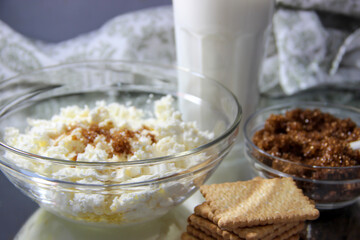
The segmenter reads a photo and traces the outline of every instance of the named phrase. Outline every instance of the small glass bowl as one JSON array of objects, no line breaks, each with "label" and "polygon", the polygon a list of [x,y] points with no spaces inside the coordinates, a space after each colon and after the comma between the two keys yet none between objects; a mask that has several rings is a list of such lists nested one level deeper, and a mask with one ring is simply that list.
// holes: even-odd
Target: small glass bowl
[{"label": "small glass bowl", "polygon": [[[45,209],[59,216],[78,222],[107,226],[116,225],[125,225],[143,222],[163,215],[189,197],[213,172],[230,150],[238,134],[241,115],[241,108],[233,94],[216,82],[185,70],[151,64],[121,61],[100,61],[69,64],[47,68],[19,76],[0,83],[0,87],[9,88],[24,85],[30,86],[26,92],[22,91],[21,96],[15,96],[0,107],[0,169],[15,186]],[[199,130],[207,130],[215,133],[215,138],[208,143],[191,150],[163,157],[126,162],[79,162],[40,156],[7,145],[4,139],[4,132],[7,127],[14,127],[23,132],[27,125],[26,118],[49,119],[62,107],[71,105],[92,106],[99,100],[134,106],[141,109],[146,113],[152,111],[154,101],[168,94],[173,96],[179,109],[183,114],[184,121],[196,121]],[[128,182],[118,182],[111,178],[100,184],[91,182],[82,183],[60,180],[53,175],[54,172],[65,169],[69,171],[93,171],[101,174],[122,171],[138,172],[145,168],[160,171],[165,164],[180,164],[188,161],[192,162],[189,168],[178,168],[175,172],[159,174],[161,176],[149,176]]]},{"label": "small glass bowl", "polygon": [[357,201],[360,196],[360,165],[349,167],[330,167],[314,166],[298,163],[277,157],[271,155],[259,148],[253,143],[252,138],[255,133],[263,128],[265,122],[271,114],[279,115],[283,115],[288,111],[298,108],[305,109],[319,109],[320,111],[329,113],[341,119],[348,118],[352,119],[359,127],[360,123],[360,110],[350,107],[325,103],[309,102],[298,102],[294,103],[288,103],[274,106],[263,109],[255,113],[248,118],[244,126],[245,150],[245,156],[250,163],[254,174],[265,178],[282,177],[292,177],[295,181],[297,186],[301,188],[306,196],[315,201],[317,209],[334,209],[343,207],[351,204]]}]

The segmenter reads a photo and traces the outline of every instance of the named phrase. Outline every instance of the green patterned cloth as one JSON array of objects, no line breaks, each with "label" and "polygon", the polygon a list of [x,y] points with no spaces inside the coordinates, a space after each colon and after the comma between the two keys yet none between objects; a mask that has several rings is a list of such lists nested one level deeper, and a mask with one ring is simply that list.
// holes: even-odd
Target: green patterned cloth
[{"label": "green patterned cloth", "polygon": [[[264,63],[263,76],[259,84],[261,92],[275,92],[290,95],[305,89],[325,84],[332,84],[344,86],[360,86],[360,29],[360,0],[278,0],[278,7],[273,20],[273,30],[269,43],[266,59]],[[16,32],[0,20],[0,95],[2,99],[38,85],[50,83],[55,84],[50,78],[47,83],[24,83],[15,87],[9,85],[7,79],[13,76],[47,66],[89,60],[116,59],[146,61],[171,65],[176,65],[176,60],[172,6],[164,6],[130,13],[116,17],[103,25],[100,29],[73,39],[55,44],[46,43],[29,39]]]}]

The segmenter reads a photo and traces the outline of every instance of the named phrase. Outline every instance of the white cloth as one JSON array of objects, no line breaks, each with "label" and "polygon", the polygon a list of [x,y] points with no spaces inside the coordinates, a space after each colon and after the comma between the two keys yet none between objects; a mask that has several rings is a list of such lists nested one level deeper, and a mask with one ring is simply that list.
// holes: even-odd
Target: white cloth
[{"label": "white cloth", "polygon": [[[264,63],[263,78],[260,87],[262,92],[266,92],[270,89],[280,85],[282,90],[288,95],[293,94],[299,91],[322,85],[335,85],[343,87],[357,86],[360,82],[360,28],[360,19],[353,19],[353,24],[359,29],[348,29],[349,23],[343,20],[344,16],[338,15],[329,15],[333,18],[338,18],[337,26],[325,26],[330,22],[326,18],[326,14],[319,15],[316,11],[297,9],[291,9],[279,8],[275,14],[273,20],[273,30],[272,41],[270,41],[268,54]],[[342,13],[350,7],[344,3],[349,1],[339,1],[345,5],[338,9],[331,8],[331,12],[340,11],[337,13]],[[360,2],[358,1],[353,7],[351,14],[360,16]],[[304,1],[303,3],[306,8],[320,6],[307,4],[311,1]],[[326,5],[321,10],[325,9],[330,10],[330,6]],[[290,2],[290,0],[282,0],[282,2]],[[295,4],[300,1],[294,1],[290,3]],[[335,8],[339,4],[334,4]],[[311,2],[320,2],[320,0]],[[291,7],[300,7],[296,5]]]},{"label": "white cloth", "polygon": [[[159,7],[118,16],[104,24],[101,28],[92,32],[60,43],[52,44],[32,40],[25,37],[16,32],[4,23],[0,21],[0,100],[2,100],[31,89],[32,87],[38,87],[39,82],[34,86],[34,83],[24,83],[21,85],[10,85],[4,80],[16,75],[37,69],[47,66],[56,65],[64,63],[79,62],[89,60],[133,60],[154,62],[170,65],[174,64],[176,60],[174,37],[173,31],[172,11],[171,7]],[[57,79],[48,79],[47,84],[56,84]]]},{"label": "white cloth", "polygon": [[[273,21],[273,31],[264,65],[263,76],[259,84],[261,92],[266,92],[281,87],[282,92],[289,95],[299,91],[324,84],[336,84],[346,86],[360,83],[360,30],[356,30],[357,24],[360,20],[355,19],[360,16],[360,2],[353,0],[278,0],[278,8]],[[90,33],[82,35],[76,38],[55,44],[50,44],[29,39],[16,32],[0,20],[0,99],[4,98],[29,87],[26,83],[9,91],[4,80],[16,75],[44,67],[64,63],[103,59],[148,61],[170,65],[176,64],[176,59],[172,7],[164,6],[130,13],[116,17],[105,24],[99,29]],[[355,29],[341,28],[326,27],[323,20],[324,14],[320,17],[316,10],[331,14],[347,14],[349,18],[354,19]]]}]

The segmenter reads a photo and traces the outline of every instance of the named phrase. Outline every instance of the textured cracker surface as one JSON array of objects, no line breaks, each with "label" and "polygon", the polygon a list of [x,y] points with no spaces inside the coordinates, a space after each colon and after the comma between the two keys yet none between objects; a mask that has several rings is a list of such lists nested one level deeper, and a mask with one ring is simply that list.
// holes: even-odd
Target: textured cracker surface
[{"label": "textured cracker surface", "polygon": [[213,237],[218,239],[219,238],[227,240],[240,240],[242,239],[233,233],[225,230],[221,229],[212,222],[202,217],[192,214],[188,219],[189,225],[193,226],[194,227]]},{"label": "textured cracker surface", "polygon": [[[288,222],[290,223],[274,224],[266,225],[249,227],[239,228],[233,229],[232,232],[241,238],[249,240],[253,240],[260,239],[266,236],[263,240],[265,240],[278,235],[288,230],[292,227],[300,223],[296,222]],[[199,227],[202,224],[207,224],[202,227],[208,227],[214,230],[214,226],[220,230],[217,230],[218,234],[222,235],[225,239],[229,239],[227,233],[232,233],[225,230],[221,230],[217,225],[213,223],[213,215],[210,208],[206,202],[205,202],[195,207],[194,211],[196,215],[204,219],[208,219],[210,221],[204,221],[200,218],[191,217],[196,221]],[[220,234],[218,231],[224,231],[226,235]],[[209,222],[214,225],[213,226],[210,225]]]},{"label": "textured cracker surface", "polygon": [[272,238],[275,240],[284,240],[291,239],[293,237],[299,236],[299,234],[303,229],[305,225],[306,224],[302,223],[298,225],[285,232],[281,235],[276,237],[277,238]]},{"label": "textured cracker surface", "polygon": [[261,226],[248,227],[236,229],[231,232],[220,228],[215,224],[209,220],[197,215],[193,214],[188,218],[188,223],[192,226],[217,239],[220,237],[226,240],[239,240],[243,239],[250,240],[256,240],[260,239],[265,240],[270,240],[286,232],[296,226],[303,223],[296,222],[292,222],[284,224],[267,225]]},{"label": "textured cracker surface", "polygon": [[285,240],[299,240],[300,239],[300,235],[299,234],[295,234],[297,235],[294,235],[290,237],[287,239]]},{"label": "textured cracker surface", "polygon": [[276,178],[272,179],[258,179],[254,180],[219,184],[205,185],[201,186],[200,190],[207,202],[213,215],[211,220],[223,229],[231,230],[243,227],[247,227],[259,225],[275,224],[308,220],[314,220],[319,216],[319,212],[306,196],[304,196],[301,190],[297,188],[294,182],[291,178]]},{"label": "textured cracker surface", "polygon": [[181,240],[197,240],[199,239],[195,237],[186,232],[184,232],[181,236]]},{"label": "textured cracker surface", "polygon": [[191,235],[197,238],[197,239],[204,240],[217,240],[217,239],[210,236],[206,234],[200,230],[193,227],[189,225],[187,227],[187,232]]},{"label": "textured cracker surface", "polygon": [[203,203],[195,207],[194,210],[195,215],[205,218],[213,222],[214,215],[213,214],[211,210],[211,209],[207,203],[208,202],[203,202]]},{"label": "textured cracker surface", "polygon": [[298,224],[300,224],[297,222],[289,222],[291,223],[283,224],[276,224],[259,226],[240,228],[234,230],[235,233],[239,236],[245,239],[250,240],[256,240],[260,239],[265,240],[269,240],[287,231]]}]

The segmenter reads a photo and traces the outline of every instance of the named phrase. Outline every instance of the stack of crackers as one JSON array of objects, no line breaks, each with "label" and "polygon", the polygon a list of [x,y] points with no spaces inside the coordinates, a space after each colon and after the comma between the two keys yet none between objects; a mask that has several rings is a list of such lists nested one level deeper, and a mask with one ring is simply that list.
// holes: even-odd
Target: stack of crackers
[{"label": "stack of crackers", "polygon": [[294,181],[290,178],[280,178],[268,179],[257,178],[247,181],[207,185],[201,186],[200,190],[206,201],[200,205],[195,207],[195,213],[188,218],[187,232],[182,234],[182,240],[191,240],[198,239],[202,240],[223,239],[236,240],[247,239],[251,240],[260,239],[264,240],[271,239],[283,240],[288,239],[299,239],[299,234],[304,228],[306,220],[313,220],[319,217],[319,212],[311,201],[302,193],[301,189],[297,188]]}]

